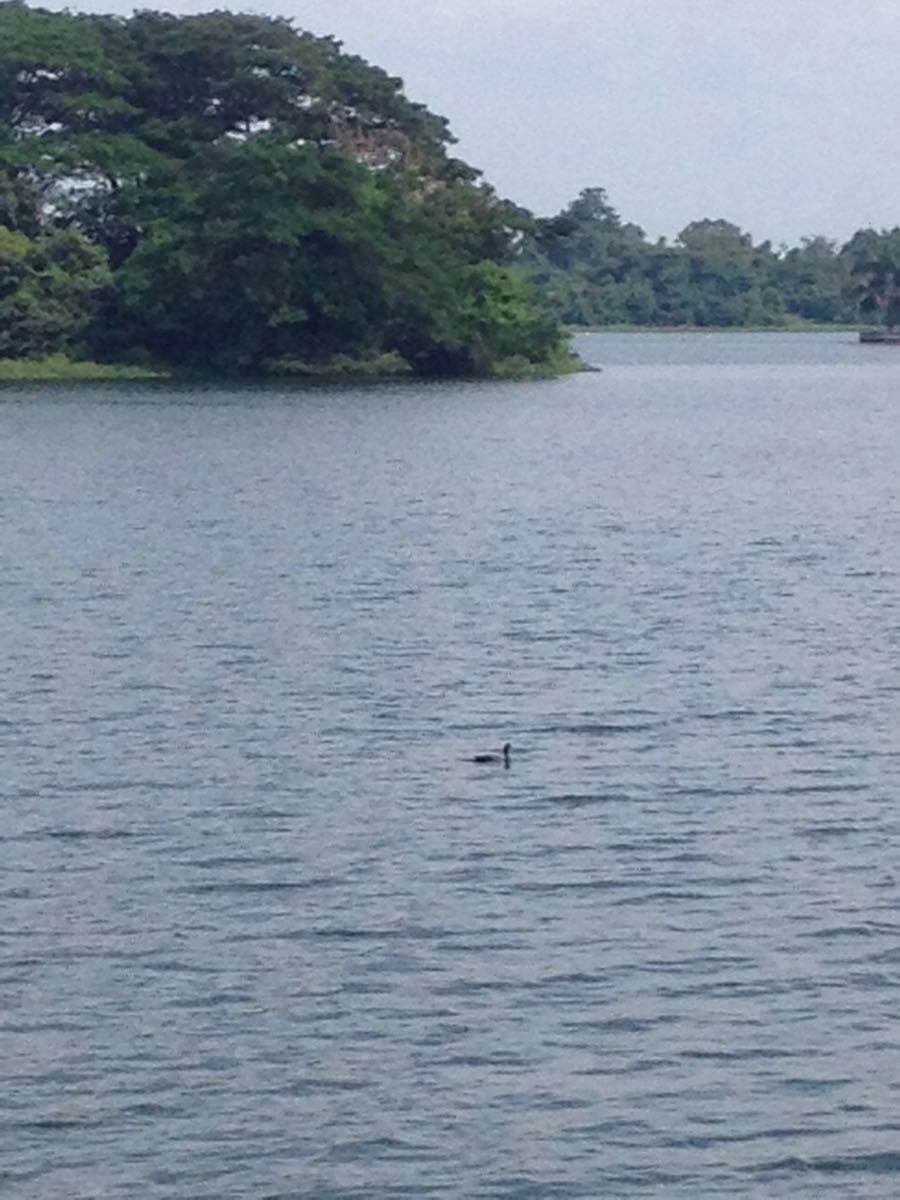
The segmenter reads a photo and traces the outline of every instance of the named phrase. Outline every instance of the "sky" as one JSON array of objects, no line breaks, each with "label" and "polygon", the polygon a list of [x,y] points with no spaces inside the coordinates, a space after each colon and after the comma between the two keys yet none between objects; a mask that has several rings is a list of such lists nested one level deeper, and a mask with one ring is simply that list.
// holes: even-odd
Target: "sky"
[{"label": "sky", "polygon": [[[185,13],[227,7],[291,16],[299,27],[338,37],[347,49],[403,78],[409,96],[448,118],[459,141],[455,153],[479,168],[500,193],[544,216],[559,211],[586,186],[603,186],[623,218],[640,224],[651,237],[672,237],[692,219],[723,217],[751,232],[756,240],[795,244],[805,235],[823,234],[843,242],[856,228],[900,225],[900,0],[243,0],[161,0],[152,6]],[[73,0],[71,8],[129,12],[136,5],[109,0]]]}]

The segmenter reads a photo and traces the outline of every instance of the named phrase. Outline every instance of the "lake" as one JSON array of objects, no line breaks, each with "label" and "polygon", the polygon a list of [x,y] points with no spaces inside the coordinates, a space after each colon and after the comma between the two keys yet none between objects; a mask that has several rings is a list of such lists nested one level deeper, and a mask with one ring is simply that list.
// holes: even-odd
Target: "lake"
[{"label": "lake", "polygon": [[[779,1197],[894,1197],[900,1189],[900,351],[837,334],[583,335],[578,346],[603,372],[536,383],[390,383],[331,386],[14,385],[0,389],[0,740],[4,821],[0,830],[0,1191],[18,1200],[302,1200]],[[510,740],[510,770],[467,761]]]}]

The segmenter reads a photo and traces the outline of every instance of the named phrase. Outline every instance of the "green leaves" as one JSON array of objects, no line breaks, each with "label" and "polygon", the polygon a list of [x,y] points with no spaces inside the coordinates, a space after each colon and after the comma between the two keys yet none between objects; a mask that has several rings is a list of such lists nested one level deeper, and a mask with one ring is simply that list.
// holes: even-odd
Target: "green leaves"
[{"label": "green leaves", "polygon": [[60,231],[31,240],[0,225],[0,358],[29,358],[77,348],[111,285],[111,277],[104,252],[75,231]]},{"label": "green leaves", "polygon": [[47,12],[0,1],[0,218],[32,239],[26,252],[11,233],[7,239],[8,307],[0,313],[0,336],[31,354],[88,337],[96,353],[159,361],[194,370],[255,371],[376,360],[397,364],[399,355],[422,373],[492,373],[502,363],[537,364],[563,347],[558,330],[537,308],[530,290],[507,270],[529,217],[477,183],[477,172],[446,155],[451,137],[445,121],[405,98],[400,80],[343,51],[337,41],[296,31],[287,20],[221,11],[182,17],[142,10],[129,19]]},{"label": "green leaves", "polygon": [[862,313],[879,318],[891,328],[900,325],[900,227],[876,232],[871,229],[857,232],[843,250],[842,255],[849,267],[848,292],[857,302]]},{"label": "green leaves", "polygon": [[[775,251],[769,242],[755,244],[750,234],[722,218],[691,221],[670,245],[663,239],[651,244],[639,227],[623,222],[601,188],[586,190],[557,217],[537,222],[523,249],[521,267],[546,295],[555,314],[570,325],[634,324],[639,325],[721,327],[776,326],[796,318],[818,321],[853,321],[858,305],[845,288],[850,265],[846,254],[825,238],[807,238],[798,249]],[[884,270],[875,265],[879,256],[867,255],[868,267],[858,266],[857,275],[869,278],[860,291],[881,295]],[[867,234],[851,257],[867,258],[862,249],[872,241]],[[876,308],[887,303],[884,295],[872,302]]]}]

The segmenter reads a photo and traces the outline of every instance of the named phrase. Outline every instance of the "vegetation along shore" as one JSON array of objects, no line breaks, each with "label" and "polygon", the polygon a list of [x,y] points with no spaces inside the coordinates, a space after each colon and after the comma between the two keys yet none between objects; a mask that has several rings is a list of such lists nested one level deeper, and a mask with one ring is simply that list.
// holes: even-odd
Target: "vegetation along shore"
[{"label": "vegetation along shore", "polygon": [[280,18],[223,12],[184,16],[139,10],[131,18],[35,9],[16,1],[0,3],[0,379],[127,378],[179,373],[309,376],[392,375],[518,377],[556,375],[578,368],[565,326],[768,327],[811,321],[833,327],[876,317],[893,324],[900,316],[900,232],[861,231],[843,248],[816,236],[794,249],[775,249],[722,220],[695,221],[671,244],[648,241],[638,226],[622,221],[600,188],[587,189],[557,217],[541,219],[497,195],[476,170],[453,155],[449,124],[406,96],[399,79]]},{"label": "vegetation along shore", "polygon": [[470,166],[452,156],[448,123],[404,96],[400,81],[342,50],[337,41],[295,30],[287,20],[223,12],[181,17],[143,10],[130,18],[44,11],[15,2],[0,4],[0,359],[40,359],[57,352],[94,361],[210,373],[286,374],[409,371],[424,375],[519,375],[557,373],[576,366],[565,335],[515,263],[531,218],[495,195]]}]

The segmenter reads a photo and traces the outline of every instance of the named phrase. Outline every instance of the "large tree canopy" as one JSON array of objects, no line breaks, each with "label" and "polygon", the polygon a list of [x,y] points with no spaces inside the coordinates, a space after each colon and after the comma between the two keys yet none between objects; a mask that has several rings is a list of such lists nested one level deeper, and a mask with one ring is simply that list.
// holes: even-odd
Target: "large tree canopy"
[{"label": "large tree canopy", "polygon": [[[0,228],[36,243],[55,230],[72,230],[109,260],[112,285],[96,289],[93,321],[80,320],[76,336],[109,356],[140,356],[193,369],[268,370],[395,354],[417,371],[455,373],[538,369],[566,360],[560,333],[510,266],[526,214],[499,200],[470,167],[452,157],[447,122],[405,97],[401,81],[343,51],[338,41],[297,31],[287,20],[223,12],[180,17],[145,10],[128,19],[32,9],[17,1],[0,3]],[[6,353],[34,351],[6,332]]]}]

